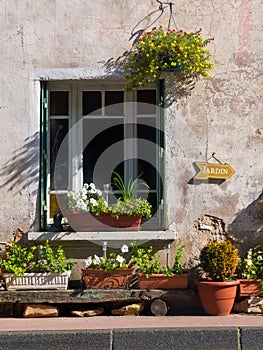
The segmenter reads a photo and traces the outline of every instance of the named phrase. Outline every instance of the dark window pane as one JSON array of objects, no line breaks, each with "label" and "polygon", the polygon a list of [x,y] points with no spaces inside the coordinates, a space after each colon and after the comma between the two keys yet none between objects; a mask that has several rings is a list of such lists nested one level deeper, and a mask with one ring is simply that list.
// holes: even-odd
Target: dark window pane
[{"label": "dark window pane", "polygon": [[107,107],[106,110],[106,115],[114,116],[120,116],[124,115],[124,110],[123,105],[124,99],[124,95],[123,91],[106,91],[105,94],[105,107]]},{"label": "dark window pane", "polygon": [[[67,189],[68,185],[68,145],[65,141],[63,144],[63,151],[59,151],[59,157],[57,157],[59,149],[65,137],[68,133],[68,119],[51,119],[50,122],[50,173],[51,189],[56,190]],[[53,172],[56,171],[56,174]]]},{"label": "dark window pane", "polygon": [[138,105],[138,114],[155,114],[156,112],[156,91],[154,90],[138,90],[137,93],[137,102],[139,102]]},{"label": "dark window pane", "polygon": [[112,171],[124,158],[123,143],[124,133],[124,129],[123,124],[120,124],[120,119],[110,118],[112,119],[103,119],[85,119],[83,122],[83,145],[84,149],[83,156],[83,174],[84,182],[91,183],[89,182],[94,182],[102,189],[103,185],[110,183],[110,176]]},{"label": "dark window pane", "polygon": [[83,91],[82,98],[82,114],[85,115],[91,114],[92,115],[101,115],[102,101],[102,95],[100,91]]},{"label": "dark window pane", "polygon": [[53,116],[65,116],[69,115],[69,110],[68,106],[69,100],[69,95],[68,91],[51,91],[50,94],[50,115]]}]

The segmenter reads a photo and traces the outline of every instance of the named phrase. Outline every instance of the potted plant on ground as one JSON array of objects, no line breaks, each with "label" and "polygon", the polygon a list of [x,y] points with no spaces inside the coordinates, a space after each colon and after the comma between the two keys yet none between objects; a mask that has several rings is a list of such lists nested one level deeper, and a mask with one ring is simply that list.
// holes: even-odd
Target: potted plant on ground
[{"label": "potted plant on ground", "polygon": [[176,253],[174,264],[172,268],[166,267],[162,268],[161,264],[158,259],[159,259],[159,254],[153,252],[153,247],[151,246],[147,248],[139,247],[135,244],[133,242],[130,250],[131,254],[132,264],[135,266],[137,273],[139,289],[186,289],[188,284],[189,274],[184,272],[182,264],[182,255],[183,247],[179,242]]},{"label": "potted plant on ground", "polygon": [[238,264],[239,257],[237,248],[229,241],[213,241],[203,247],[200,253],[200,265],[205,273],[206,277],[204,280],[196,281],[197,286],[200,299],[204,310],[207,314],[212,315],[224,316],[229,315],[233,306],[239,281],[233,280]]},{"label": "potted plant on ground", "polygon": [[201,28],[195,32],[187,32],[183,30],[171,30],[165,31],[161,25],[159,28],[154,27],[151,31],[142,33],[138,40],[124,56],[121,65],[127,76],[128,81],[126,87],[128,89],[135,89],[139,87],[144,86],[150,83],[156,83],[160,78],[161,73],[165,71],[173,71],[178,75],[180,79],[190,79],[195,80],[200,76],[209,77],[209,71],[213,68],[213,64],[211,60],[209,50],[205,47],[214,38],[204,39],[201,33]]},{"label": "potted plant on ground", "polygon": [[113,180],[115,187],[119,190],[121,194],[116,203],[109,205],[106,200],[102,195],[102,191],[96,188],[95,184],[84,184],[82,190],[68,193],[70,210],[63,211],[72,229],[78,231],[91,231],[98,230],[107,231],[116,229],[119,230],[139,230],[142,217],[149,218],[151,217],[151,205],[146,199],[140,198],[135,198],[135,187],[138,183],[138,177],[134,179],[130,179],[126,186],[118,173],[114,172],[115,176]]},{"label": "potted plant on ground", "polygon": [[240,260],[238,275],[240,283],[238,290],[238,297],[258,296],[263,294],[263,281],[262,283],[263,275],[263,245],[258,245],[253,248],[249,249],[245,258]]},{"label": "potted plant on ground", "polygon": [[84,281],[86,288],[100,288],[104,289],[121,288],[129,288],[133,272],[133,268],[130,268],[128,263],[124,257],[124,253],[128,253],[129,249],[127,245],[123,245],[121,248],[121,253],[116,253],[114,252],[110,253],[109,257],[100,257],[96,255],[88,257],[84,262],[84,268],[82,268],[82,277]]},{"label": "potted plant on ground", "polygon": [[7,249],[4,257],[0,259],[0,265],[3,272],[3,277],[5,281],[7,290],[16,290],[21,289],[25,290],[34,289],[67,289],[68,282],[72,268],[75,263],[73,259],[67,259],[63,249],[61,246],[54,250],[50,246],[48,241],[46,241],[45,245],[37,247],[38,246],[25,247],[21,246],[14,242],[13,241],[8,249]]}]

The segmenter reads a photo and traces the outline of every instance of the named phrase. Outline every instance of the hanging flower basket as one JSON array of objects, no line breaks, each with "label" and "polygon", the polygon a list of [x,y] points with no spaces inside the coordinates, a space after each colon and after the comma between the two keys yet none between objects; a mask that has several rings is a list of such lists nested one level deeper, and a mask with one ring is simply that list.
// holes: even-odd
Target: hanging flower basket
[{"label": "hanging flower basket", "polygon": [[209,73],[213,66],[209,51],[205,46],[214,38],[204,39],[201,33],[201,28],[195,32],[187,32],[183,30],[171,30],[165,31],[161,26],[158,28],[154,27],[151,31],[142,33],[137,43],[134,44],[130,50],[124,57],[121,65],[127,76],[128,81],[126,87],[129,90],[135,89],[141,86],[144,86],[150,83],[156,83],[160,78],[162,72],[169,71],[179,72],[183,78],[190,78],[195,79],[200,76],[209,77]]}]

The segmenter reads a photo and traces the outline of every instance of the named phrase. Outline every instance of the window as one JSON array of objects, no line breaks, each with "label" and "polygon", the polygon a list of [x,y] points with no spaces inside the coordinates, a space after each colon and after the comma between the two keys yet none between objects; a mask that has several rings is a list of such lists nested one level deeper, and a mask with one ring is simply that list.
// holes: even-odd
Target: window
[{"label": "window", "polygon": [[41,206],[41,217],[42,229],[46,229],[52,222],[54,214],[66,208],[68,190],[80,188],[84,182],[94,182],[105,194],[110,202],[116,201],[118,194],[110,185],[112,181],[112,172],[117,171],[126,181],[132,177],[140,176],[148,185],[149,189],[142,187],[137,187],[137,196],[142,196],[150,201],[153,207],[153,218],[143,221],[142,229],[149,230],[157,230],[163,228],[163,181],[162,171],[163,165],[163,133],[160,126],[160,114],[157,107],[159,101],[158,92],[154,87],[131,92],[124,91],[122,85],[117,83],[85,82],[51,82],[42,84],[42,132],[41,137],[42,153],[41,176],[42,197]]}]

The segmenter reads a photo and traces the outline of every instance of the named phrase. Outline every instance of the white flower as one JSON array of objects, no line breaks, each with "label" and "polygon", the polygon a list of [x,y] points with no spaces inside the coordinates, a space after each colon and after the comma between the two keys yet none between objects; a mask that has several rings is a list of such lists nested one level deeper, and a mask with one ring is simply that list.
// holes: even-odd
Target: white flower
[{"label": "white flower", "polygon": [[102,195],[102,191],[98,189],[97,188],[97,193],[100,198]]},{"label": "white flower", "polygon": [[123,245],[121,248],[121,252],[124,253],[128,252],[129,250],[129,249],[127,245]]},{"label": "white flower", "polygon": [[96,189],[91,188],[88,192],[91,194],[96,194]]},{"label": "white flower", "polygon": [[125,260],[122,256],[118,255],[117,254],[116,261],[118,261],[120,264],[121,266]]},{"label": "white flower", "polygon": [[90,199],[90,204],[94,205],[92,206],[97,206],[98,204],[97,200],[96,200],[93,198]]},{"label": "white flower", "polygon": [[84,266],[87,267],[89,267],[92,263],[92,256],[89,256],[84,262]]},{"label": "white flower", "polygon": [[94,255],[93,261],[94,265],[99,265],[100,263],[100,257],[99,257],[96,255]]},{"label": "white flower", "polygon": [[86,209],[87,211],[87,206],[85,202],[81,199],[78,199],[76,203],[76,209],[85,211]]},{"label": "white flower", "polygon": [[96,188],[94,183],[90,183],[89,186],[91,189],[95,190]]},{"label": "white flower", "polygon": [[247,266],[252,266],[252,260],[251,259],[247,259],[246,263],[247,261]]}]

